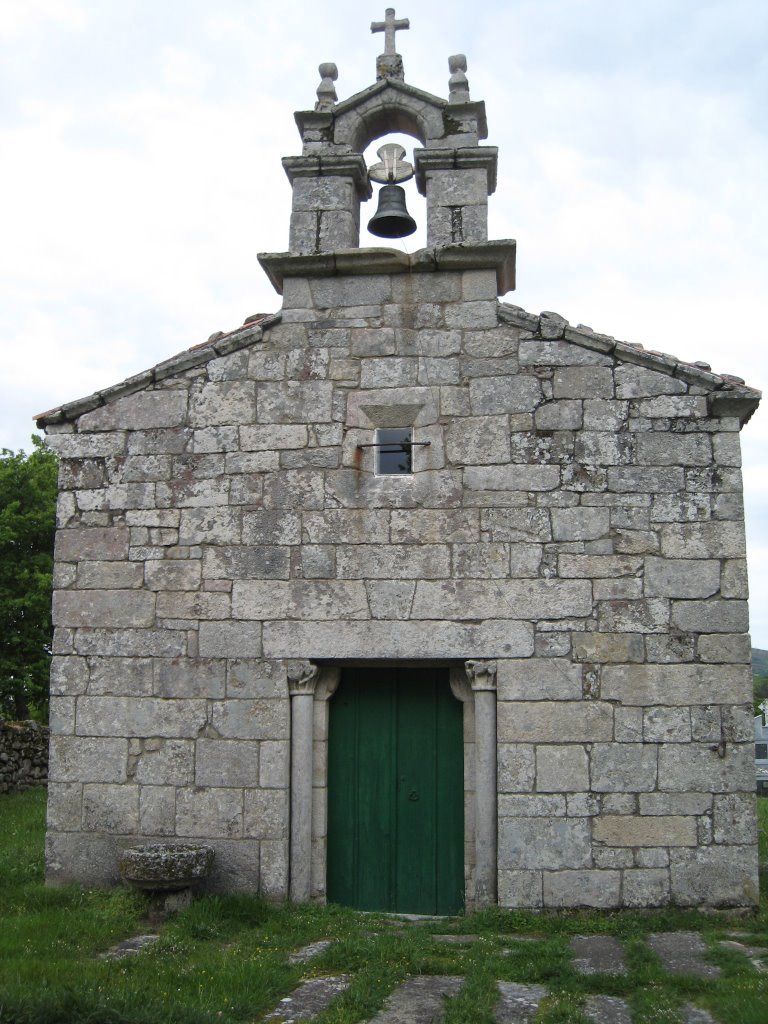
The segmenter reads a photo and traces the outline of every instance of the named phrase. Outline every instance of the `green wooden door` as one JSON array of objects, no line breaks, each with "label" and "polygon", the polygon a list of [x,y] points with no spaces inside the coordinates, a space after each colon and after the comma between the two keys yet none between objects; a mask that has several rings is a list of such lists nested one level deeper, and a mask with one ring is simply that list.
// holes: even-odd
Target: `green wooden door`
[{"label": "green wooden door", "polygon": [[329,901],[364,909],[429,914],[455,914],[464,906],[462,705],[451,695],[446,669],[367,668],[345,671],[330,707],[328,787],[327,893]]}]

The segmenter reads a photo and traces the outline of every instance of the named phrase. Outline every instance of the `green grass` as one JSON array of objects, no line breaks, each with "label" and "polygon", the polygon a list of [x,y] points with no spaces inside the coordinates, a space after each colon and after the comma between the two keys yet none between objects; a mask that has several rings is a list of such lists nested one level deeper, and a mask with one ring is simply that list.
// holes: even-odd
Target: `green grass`
[{"label": "green grass", "polygon": [[[350,988],[317,1019],[318,1024],[349,1024],[370,1019],[401,980],[413,974],[458,974],[467,979],[459,995],[448,1004],[445,1024],[491,1024],[498,980],[542,984],[549,992],[537,1019],[542,1024],[586,1024],[581,1009],[587,995],[600,992],[629,1000],[636,1024],[676,1024],[681,1003],[690,1001],[709,1009],[722,1024],[763,1024],[768,1016],[768,975],[759,975],[744,957],[716,946],[733,929],[751,933],[747,942],[768,947],[768,905],[740,920],[688,911],[533,914],[490,909],[462,919],[400,926],[382,915],[364,915],[339,907],[277,907],[247,896],[211,896],[197,900],[189,909],[164,926],[158,943],[130,959],[109,962],[98,955],[121,939],[147,930],[145,900],[124,890],[46,889],[42,883],[44,791],[36,790],[0,798],[0,1024],[232,1024],[258,1021],[306,976],[344,972],[352,977]],[[684,929],[701,931],[723,973],[716,981],[671,976],[663,972],[644,940],[649,931]],[[609,933],[624,940],[629,971],[626,977],[584,977],[573,971],[568,944],[572,934]],[[305,966],[290,966],[288,952],[325,936],[337,940],[322,956]],[[473,933],[480,937],[473,945],[438,945],[430,936],[436,932]],[[760,800],[761,858],[768,862],[768,801]],[[535,943],[517,940],[521,934],[538,938]]]}]

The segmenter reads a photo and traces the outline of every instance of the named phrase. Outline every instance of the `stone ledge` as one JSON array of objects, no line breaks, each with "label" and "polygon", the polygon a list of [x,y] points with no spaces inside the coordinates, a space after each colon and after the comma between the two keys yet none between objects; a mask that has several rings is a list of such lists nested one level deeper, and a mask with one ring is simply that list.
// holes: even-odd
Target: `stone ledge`
[{"label": "stone ledge", "polygon": [[515,288],[515,266],[516,240],[505,239],[480,242],[454,244],[430,249],[425,248],[411,254],[388,248],[345,249],[330,253],[299,255],[288,253],[260,253],[257,258],[278,293],[282,295],[285,278],[310,277],[354,276],[494,269],[497,276],[497,294],[502,295]]}]

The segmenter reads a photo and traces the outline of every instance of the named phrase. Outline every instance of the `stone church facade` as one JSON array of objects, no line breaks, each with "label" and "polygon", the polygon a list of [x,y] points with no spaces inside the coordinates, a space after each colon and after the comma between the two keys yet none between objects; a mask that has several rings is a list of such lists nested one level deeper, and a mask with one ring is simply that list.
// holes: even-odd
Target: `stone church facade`
[{"label": "stone church facade", "polygon": [[[255,891],[273,899],[332,899],[385,909],[440,911],[497,902],[505,907],[751,906],[758,896],[750,658],[739,433],[761,397],[739,380],[499,301],[514,285],[515,242],[487,240],[487,201],[495,187],[497,151],[487,146],[484,104],[471,101],[462,57],[452,58],[448,101],[406,84],[390,25],[376,84],[340,104],[333,65],[323,65],[316,109],[297,114],[304,152],[283,162],[294,192],[289,252],[259,257],[283,301],[279,314],[253,319],[128,381],[39,417],[61,460],[55,576],[47,872],[52,883],[114,884],[120,850],[151,841],[206,842],[216,849],[213,887]],[[363,152],[371,141],[394,131],[415,136],[415,181],[426,200],[427,248],[410,255],[388,248],[359,248],[360,206],[372,192]]]}]

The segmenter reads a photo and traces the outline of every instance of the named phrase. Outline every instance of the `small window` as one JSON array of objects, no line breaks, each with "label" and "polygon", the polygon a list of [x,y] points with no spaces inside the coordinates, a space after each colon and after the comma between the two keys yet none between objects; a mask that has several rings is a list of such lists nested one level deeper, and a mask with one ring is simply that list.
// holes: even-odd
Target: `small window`
[{"label": "small window", "polygon": [[383,428],[376,431],[376,455],[375,470],[377,475],[410,475],[412,471],[412,451],[413,435],[412,428]]},{"label": "small window", "polygon": [[768,743],[755,743],[755,758],[757,759],[764,760],[768,759]]}]

